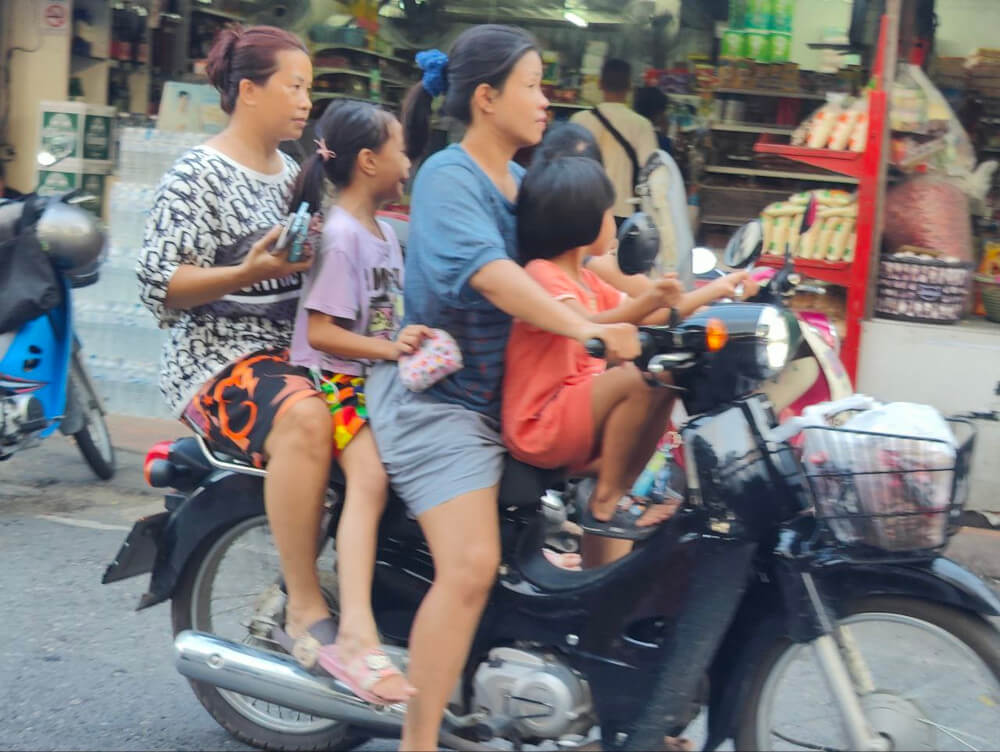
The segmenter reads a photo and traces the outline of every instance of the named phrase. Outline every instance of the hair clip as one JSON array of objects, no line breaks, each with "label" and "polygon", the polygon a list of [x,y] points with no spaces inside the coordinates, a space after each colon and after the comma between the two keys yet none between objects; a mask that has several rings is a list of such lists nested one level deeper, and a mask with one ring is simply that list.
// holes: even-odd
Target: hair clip
[{"label": "hair clip", "polygon": [[322,159],[325,162],[336,158],[337,154],[326,146],[325,139],[322,138],[313,140],[317,147],[317,153]]}]

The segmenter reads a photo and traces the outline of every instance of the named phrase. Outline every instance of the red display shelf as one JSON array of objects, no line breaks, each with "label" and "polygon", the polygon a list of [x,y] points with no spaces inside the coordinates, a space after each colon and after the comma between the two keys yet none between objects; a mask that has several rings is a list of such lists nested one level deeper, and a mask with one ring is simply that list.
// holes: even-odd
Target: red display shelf
[{"label": "red display shelf", "polygon": [[[819,260],[793,258],[795,270],[804,276],[832,284],[847,287],[851,286],[851,270],[852,262],[831,262]],[[781,268],[784,264],[785,260],[783,256],[762,255],[757,262],[762,265]]]},{"label": "red display shelf", "polygon": [[760,141],[755,144],[754,152],[779,156],[850,177],[860,179],[863,174],[863,154],[850,151],[838,151],[826,149],[815,149],[771,143]]}]

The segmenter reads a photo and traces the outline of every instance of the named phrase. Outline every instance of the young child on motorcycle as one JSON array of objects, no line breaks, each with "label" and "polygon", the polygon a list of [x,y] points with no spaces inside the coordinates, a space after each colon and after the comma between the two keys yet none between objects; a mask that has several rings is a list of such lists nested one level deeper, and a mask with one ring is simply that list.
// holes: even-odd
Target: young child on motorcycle
[{"label": "young child on motorcycle", "polygon": [[341,100],[328,106],[317,126],[316,152],[305,165],[290,206],[292,212],[305,200],[313,213],[321,209],[328,179],[337,190],[336,202],[328,211],[322,231],[322,249],[307,279],[293,331],[291,362],[310,368],[318,388],[325,394],[334,424],[334,456],[346,475],[346,496],[337,534],[340,619],[336,643],[319,648],[318,660],[321,666],[362,698],[375,703],[405,702],[415,691],[381,649],[370,602],[378,523],[387,503],[388,483],[367,419],[364,377],[373,361],[394,360],[417,349],[429,330],[416,324],[401,329],[403,259],[399,243],[391,227],[375,217],[380,205],[400,197],[411,166],[405,152],[402,126],[392,114],[367,103]]},{"label": "young child on motorcycle", "polygon": [[[657,384],[630,363],[608,370],[606,361],[589,356],[580,344],[516,320],[506,353],[502,421],[505,443],[516,458],[535,466],[597,473],[597,484],[587,506],[581,512],[581,528],[590,535],[632,541],[645,539],[674,512],[674,506],[649,504],[627,494],[666,429],[672,405],[672,392]],[[721,289],[685,294],[679,282],[671,277],[650,281],[646,291],[633,298],[612,286],[584,266],[584,259],[605,257],[615,244],[616,227],[612,210],[615,192],[600,163],[580,156],[556,157],[534,164],[525,177],[517,205],[519,248],[527,272],[554,298],[597,323],[667,324],[720,296]],[[601,542],[585,535],[583,550],[584,566],[596,566],[608,559]]]}]

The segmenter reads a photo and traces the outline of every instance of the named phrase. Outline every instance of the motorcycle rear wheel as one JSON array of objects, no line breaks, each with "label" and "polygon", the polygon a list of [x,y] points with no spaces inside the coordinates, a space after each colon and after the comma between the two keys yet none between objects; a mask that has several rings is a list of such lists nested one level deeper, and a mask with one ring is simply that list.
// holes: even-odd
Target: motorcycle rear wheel
[{"label": "motorcycle rear wheel", "polygon": [[[187,629],[212,633],[237,642],[242,641],[267,650],[281,649],[256,639],[245,629],[241,635],[239,625],[228,632],[220,629],[220,616],[240,610],[244,613],[252,612],[257,598],[275,582],[278,575],[277,552],[272,543],[266,516],[261,515],[247,519],[224,531],[207,542],[194,554],[185,569],[171,602],[171,611],[174,636]],[[304,752],[308,750],[349,750],[366,741],[343,723],[315,717],[238,694],[195,680],[188,680],[195,695],[214,720],[240,741],[258,748],[280,752]],[[251,576],[245,599],[248,609],[230,604],[242,595],[224,595],[217,599],[228,599],[222,612],[213,613],[211,605],[227,555],[240,547],[245,549],[242,560],[237,556],[234,573],[245,575],[253,570],[262,576]],[[335,619],[337,614],[335,576],[324,555],[319,563],[323,588]]]},{"label": "motorcycle rear wheel", "polygon": [[[849,626],[858,648],[873,670],[875,693],[860,700],[876,731],[894,737],[894,749],[992,749],[1000,723],[1000,634],[989,622],[975,615],[935,603],[902,597],[872,597],[851,604],[839,623]],[[739,711],[736,750],[811,749],[847,749],[844,739],[810,737],[807,731],[835,727],[839,716],[829,697],[824,704],[825,686],[819,688],[819,697],[813,696],[816,688],[790,693],[796,700],[796,710],[806,717],[794,723],[784,722],[779,733],[775,717],[779,684],[787,672],[803,671],[796,661],[809,655],[808,647],[780,635],[771,647],[761,652],[745,701]],[[927,709],[953,703],[960,696],[950,694],[944,686],[923,699],[913,696],[940,682],[948,685],[953,676],[967,673],[955,670],[951,661],[963,656],[976,668],[984,692],[970,703],[956,705],[975,715],[975,730],[967,720],[959,727],[936,722]],[[908,654],[909,660],[899,661],[894,672],[872,665],[873,624],[881,623],[877,639],[897,652],[907,653],[906,631],[937,637],[940,643],[934,651],[920,650]],[[900,692],[906,673],[924,665],[932,671],[936,663],[941,667],[932,680],[918,689]],[[964,677],[963,686],[971,686],[976,676]],[[813,723],[811,730],[801,727]],[[975,708],[977,700],[984,708]],[[837,727],[832,734],[842,734]],[[822,684],[820,675],[813,677]]]},{"label": "motorcycle rear wheel", "polygon": [[68,386],[70,400],[74,400],[82,414],[84,422],[82,428],[73,435],[79,450],[92,471],[102,480],[109,480],[115,473],[115,454],[110,435],[98,396],[93,393],[90,380],[86,374],[78,353],[73,353]]}]

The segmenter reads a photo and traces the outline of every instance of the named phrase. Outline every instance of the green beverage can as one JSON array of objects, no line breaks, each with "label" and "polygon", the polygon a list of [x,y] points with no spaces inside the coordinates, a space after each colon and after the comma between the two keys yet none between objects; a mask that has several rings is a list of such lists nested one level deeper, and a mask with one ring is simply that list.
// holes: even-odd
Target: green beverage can
[{"label": "green beverage can", "polygon": [[728,29],[723,33],[721,51],[721,57],[725,59],[741,59],[746,57],[746,33],[741,30]]},{"label": "green beverage can", "polygon": [[745,23],[748,30],[769,30],[771,25],[772,5],[772,0],[747,0],[747,6]]},{"label": "green beverage can", "polygon": [[772,0],[771,17],[771,29],[780,32],[791,33],[793,29],[793,25],[795,5],[795,0]]},{"label": "green beverage can", "polygon": [[748,31],[746,34],[746,56],[758,62],[770,62],[770,33],[766,31]]},{"label": "green beverage can", "polygon": [[780,63],[789,62],[791,55],[792,36],[790,33],[778,32],[772,32],[769,39],[770,49],[769,61],[775,63]]},{"label": "green beverage can", "polygon": [[747,0],[729,0],[729,28],[732,30],[741,30],[746,28]]}]

